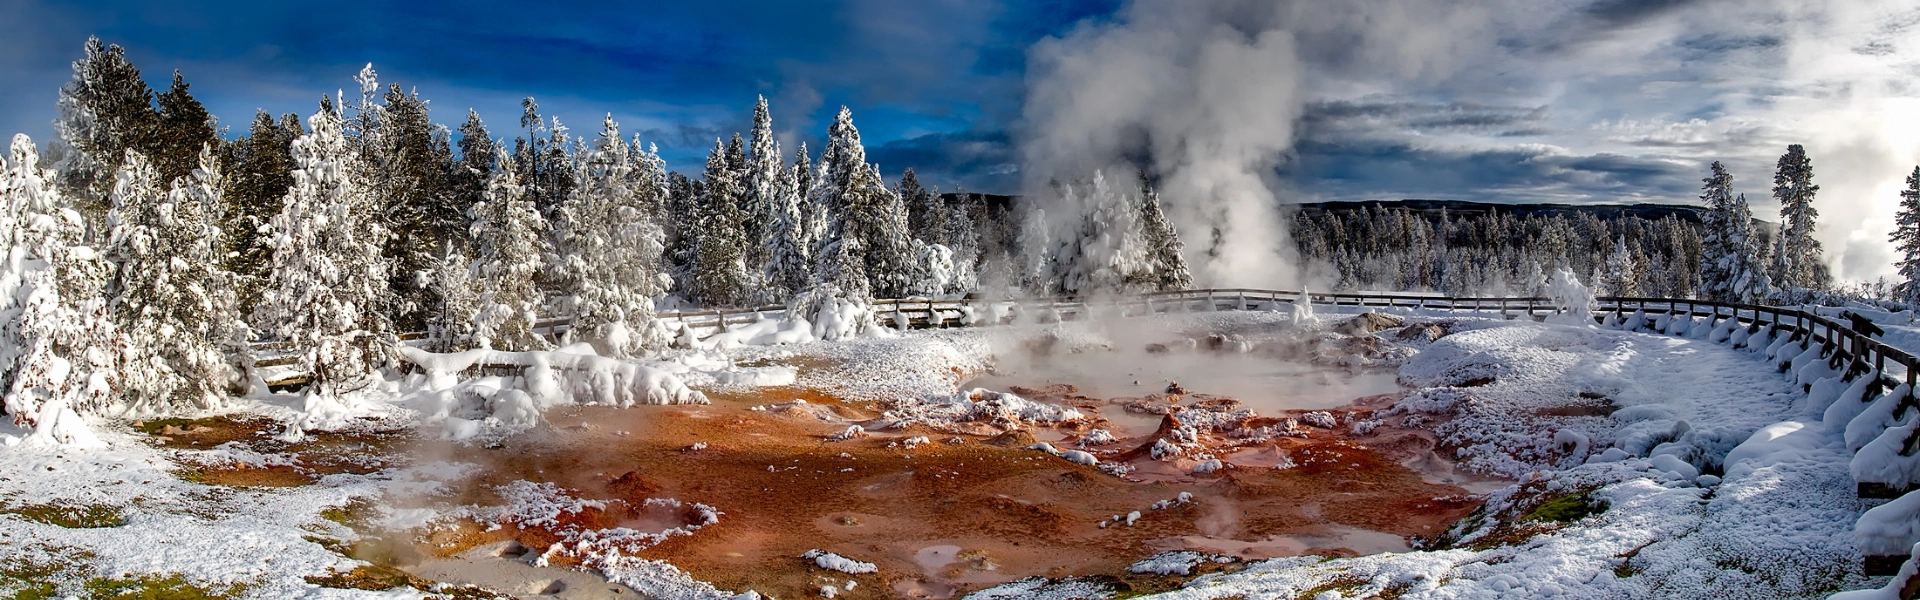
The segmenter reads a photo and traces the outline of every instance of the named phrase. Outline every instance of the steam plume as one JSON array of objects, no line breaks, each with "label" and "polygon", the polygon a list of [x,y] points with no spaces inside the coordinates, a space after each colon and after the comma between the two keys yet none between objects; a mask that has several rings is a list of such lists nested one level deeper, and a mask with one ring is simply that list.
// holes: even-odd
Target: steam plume
[{"label": "steam plume", "polygon": [[1274,170],[1287,156],[1311,88],[1323,73],[1372,72],[1391,77],[1418,78],[1445,74],[1474,50],[1474,35],[1485,19],[1483,10],[1424,0],[1341,3],[1258,0],[1137,0],[1125,6],[1111,22],[1085,22],[1063,37],[1044,40],[1030,50],[1022,148],[1025,192],[1046,203],[1049,181],[1081,179],[1097,169],[1120,175],[1142,166],[1158,177],[1167,209],[1186,244],[1198,285],[1264,287],[1297,285]]}]

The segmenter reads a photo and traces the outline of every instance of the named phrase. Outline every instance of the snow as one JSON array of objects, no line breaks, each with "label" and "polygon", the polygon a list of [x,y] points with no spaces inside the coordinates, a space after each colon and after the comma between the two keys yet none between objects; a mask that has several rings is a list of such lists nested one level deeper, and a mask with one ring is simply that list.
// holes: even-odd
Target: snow
[{"label": "snow", "polygon": [[1908,493],[1899,498],[1868,510],[1858,518],[1854,531],[1855,542],[1861,553],[1869,555],[1896,555],[1920,543],[1920,494]]},{"label": "snow", "polygon": [[1879,588],[1838,593],[1828,597],[1828,600],[1910,600],[1910,597],[1904,596],[1913,584],[1916,577],[1920,575],[1920,544],[1914,544],[1908,559],[1901,566],[1897,574],[1885,585]]},{"label": "snow", "polygon": [[1912,438],[1920,425],[1906,425],[1890,428],[1858,451],[1850,463],[1850,471],[1855,481],[1881,483],[1897,489],[1908,489],[1920,484],[1920,454],[1910,455],[1905,454],[1908,440]]},{"label": "snow", "polygon": [[810,559],[820,568],[852,574],[868,574],[877,572],[879,568],[875,564],[854,560],[837,554],[816,549],[811,549],[801,555],[801,558]]},{"label": "snow", "polygon": [[1162,553],[1130,565],[1127,571],[1137,574],[1170,575],[1190,575],[1194,567],[1208,561],[1210,557],[1195,551],[1182,550]]}]

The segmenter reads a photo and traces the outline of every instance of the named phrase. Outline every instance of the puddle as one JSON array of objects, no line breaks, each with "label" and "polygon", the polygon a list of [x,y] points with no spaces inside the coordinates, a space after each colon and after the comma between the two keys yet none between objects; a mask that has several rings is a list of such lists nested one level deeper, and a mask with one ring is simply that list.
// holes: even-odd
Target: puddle
[{"label": "puddle", "polygon": [[1271,536],[1257,541],[1250,541],[1202,536],[1182,536],[1156,542],[1156,545],[1166,550],[1192,550],[1250,560],[1298,556],[1314,551],[1348,550],[1361,555],[1409,551],[1411,547],[1406,538],[1387,533],[1349,527],[1332,527],[1332,531],[1324,535]]},{"label": "puddle", "polygon": [[477,547],[453,557],[430,559],[409,567],[408,571],[423,578],[455,584],[477,586],[505,593],[515,598],[548,598],[566,600],[629,600],[642,597],[630,588],[609,582],[595,574],[571,568],[533,566],[527,559],[532,552],[510,541]]}]

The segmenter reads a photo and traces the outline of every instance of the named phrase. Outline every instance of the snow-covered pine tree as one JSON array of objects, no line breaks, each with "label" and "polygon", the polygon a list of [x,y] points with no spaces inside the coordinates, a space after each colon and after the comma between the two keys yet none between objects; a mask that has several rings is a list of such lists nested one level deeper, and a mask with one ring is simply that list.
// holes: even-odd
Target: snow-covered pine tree
[{"label": "snow-covered pine tree", "polygon": [[124,354],[123,391],[132,409],[145,413],[163,413],[182,408],[208,409],[219,405],[240,377],[228,357],[247,352],[247,332],[237,310],[231,278],[218,265],[224,245],[214,212],[223,202],[219,191],[223,185],[209,148],[203,150],[191,175],[176,180],[169,191],[160,186],[158,170],[141,154],[131,151],[119,171],[108,219],[110,227],[105,256],[119,267],[107,294],[113,320],[130,342]]},{"label": "snow-covered pine tree", "polygon": [[533,330],[544,298],[536,281],[544,266],[543,257],[550,254],[547,244],[547,227],[521,185],[511,157],[504,147],[496,147],[497,167],[489,174],[481,201],[472,206],[470,231],[476,256],[470,266],[479,289],[472,327],[473,343],[477,346],[513,351],[542,350],[550,345]]},{"label": "snow-covered pine tree", "polygon": [[768,257],[765,279],[778,302],[785,302],[806,287],[810,279],[812,243],[808,238],[805,197],[810,176],[810,170],[804,143],[796,153],[792,168],[781,169],[777,179],[769,232],[763,252]]},{"label": "snow-covered pine tree", "polygon": [[1075,239],[1063,240],[1063,250],[1057,257],[1061,262],[1057,265],[1062,291],[1072,295],[1121,294],[1152,287],[1153,279],[1147,248],[1138,223],[1139,201],[1118,193],[1106,184],[1103,173],[1096,170],[1083,195],[1076,196],[1069,185],[1066,206],[1076,206],[1082,219]]},{"label": "snow-covered pine tree", "polygon": [[1764,240],[1753,219],[1750,207],[1743,194],[1736,197],[1732,204],[1732,216],[1729,220],[1730,238],[1738,253],[1729,272],[1733,277],[1730,298],[1745,303],[1760,303],[1772,294],[1773,286],[1767,267],[1771,258],[1770,247]]},{"label": "snow-covered pine tree", "polygon": [[666,279],[660,270],[664,239],[657,224],[645,209],[643,192],[634,186],[632,150],[620,137],[617,124],[608,114],[591,150],[580,159],[568,199],[560,211],[561,248],[564,262],[553,266],[562,274],[559,281],[567,293],[562,305],[575,318],[569,336],[598,343],[613,356],[631,356],[664,346],[668,339],[653,318],[653,297],[664,294]]},{"label": "snow-covered pine tree", "polygon": [[745,269],[745,238],[740,224],[744,217],[739,211],[740,204],[737,199],[743,192],[734,170],[729,166],[728,148],[725,142],[716,139],[715,146],[709,155],[703,179],[703,194],[696,201],[694,225],[691,229],[695,239],[693,269],[688,287],[692,300],[708,307],[739,306],[748,303],[751,292]]},{"label": "snow-covered pine tree", "polygon": [[86,43],[83,57],[72,64],[73,77],[60,91],[54,125],[57,136],[53,149],[59,181],[63,191],[91,221],[104,217],[116,170],[128,149],[147,150],[152,146],[159,119],[151,104],[155,95],[119,45],[105,45],[96,37],[90,37]]},{"label": "snow-covered pine tree", "polygon": [[392,332],[384,309],[389,303],[389,265],[380,252],[388,235],[379,217],[375,194],[355,175],[366,172],[343,133],[344,122],[339,113],[323,110],[309,118],[310,132],[293,142],[294,181],[278,215],[267,225],[273,256],[268,283],[254,314],[255,324],[302,348],[300,365],[314,375],[310,395],[323,398],[336,397],[371,373],[379,357],[376,349]]},{"label": "snow-covered pine tree", "polygon": [[1051,295],[1056,287],[1053,264],[1053,247],[1047,213],[1042,208],[1032,207],[1021,222],[1021,227],[1017,240],[1018,254],[1017,272],[1018,286],[1028,295]]},{"label": "snow-covered pine tree", "polygon": [[511,164],[511,154],[506,155],[509,160],[505,163],[497,162],[501,150],[476,112],[470,109],[467,118],[458,130],[462,138],[457,144],[459,158],[453,165],[449,175],[450,201],[449,208],[456,209],[457,225],[464,230],[462,235],[471,243],[470,218],[474,207],[483,201],[489,187],[492,173],[498,164]]},{"label": "snow-covered pine tree", "polygon": [[214,120],[204,106],[190,94],[189,88],[180,71],[176,70],[169,90],[156,96],[158,106],[154,137],[146,151],[151,158],[163,184],[170,186],[175,179],[191,175],[199,166],[199,156],[203,148],[210,146],[218,147],[221,142],[214,128]]},{"label": "snow-covered pine tree", "polygon": [[305,133],[296,116],[290,114],[279,124],[265,111],[258,111],[247,136],[225,145],[228,152],[223,171],[227,173],[222,228],[227,240],[225,270],[232,276],[242,314],[249,312],[258,299],[268,274],[266,270],[271,257],[268,241],[260,232],[271,218],[280,212],[281,203],[292,183],[291,143]]},{"label": "snow-covered pine tree", "polygon": [[1813,174],[1810,161],[1801,145],[1793,143],[1778,161],[1773,196],[1780,204],[1780,243],[1776,251],[1771,275],[1775,285],[1797,296],[1812,290],[1824,289],[1831,281],[1820,243],[1813,235],[1819,214],[1811,203],[1820,187],[1812,183]]},{"label": "snow-covered pine tree", "polygon": [[1605,293],[1614,296],[1634,296],[1640,293],[1640,275],[1642,267],[1636,263],[1634,253],[1629,248],[1624,235],[1616,238],[1616,243],[1612,252],[1608,254],[1604,264],[1604,268],[1597,278]]},{"label": "snow-covered pine tree", "polygon": [[1735,297],[1733,290],[1739,260],[1745,249],[1738,246],[1734,237],[1734,198],[1731,191],[1732,177],[1719,161],[1711,163],[1709,176],[1704,181],[1703,192],[1700,197],[1707,210],[1700,271],[1705,287],[1705,297],[1725,302]]},{"label": "snow-covered pine tree", "polygon": [[947,212],[938,193],[922,186],[912,168],[907,168],[900,178],[896,193],[902,199],[908,214],[908,224],[911,236],[927,243],[939,243],[946,230],[944,221]]},{"label": "snow-covered pine tree", "polygon": [[941,233],[940,243],[951,250],[954,273],[948,292],[963,292],[978,289],[980,285],[979,263],[981,251],[980,232],[976,226],[971,203],[964,200],[966,196],[961,194],[962,202],[945,204],[947,214],[943,220],[945,231]]},{"label": "snow-covered pine tree", "polygon": [[1141,171],[1138,176],[1140,188],[1140,227],[1154,279],[1154,288],[1160,291],[1184,290],[1192,287],[1191,273],[1184,257],[1184,246],[1170,222],[1166,218],[1157,194],[1145,172]]},{"label": "snow-covered pine tree", "polygon": [[886,187],[877,167],[863,164],[854,174],[842,199],[843,210],[840,236],[858,238],[870,294],[884,298],[897,298],[905,294],[915,273],[914,263],[915,259],[907,226],[905,208],[898,195]]},{"label": "snow-covered pine tree", "polygon": [[40,169],[38,152],[27,135],[14,136],[4,178],[0,183],[0,231],[10,248],[0,282],[8,282],[0,301],[0,314],[6,317],[0,331],[6,342],[0,345],[0,366],[4,366],[6,393],[4,408],[16,425],[33,425],[47,410],[102,414],[119,413],[120,357],[126,341],[108,317],[108,305],[102,294],[113,267],[81,242],[85,224],[73,201],[60,192],[52,180],[54,173]]},{"label": "snow-covered pine tree", "polygon": [[428,350],[435,352],[456,352],[478,347],[489,347],[489,340],[478,334],[476,330],[481,323],[491,321],[483,312],[481,282],[475,280],[476,264],[460,249],[448,247],[444,256],[437,260],[427,279],[438,300],[425,316]]},{"label": "snow-covered pine tree", "polygon": [[1920,310],[1920,167],[1916,167],[1912,174],[1906,179],[1907,187],[1900,192],[1901,200],[1893,230],[1888,237],[1895,246],[1899,257],[1896,264],[1899,281],[1895,288],[1896,297],[1908,305],[1910,311]]},{"label": "snow-covered pine tree", "polygon": [[[747,243],[744,259],[751,273],[766,272],[769,260],[767,240],[781,209],[781,184],[783,157],[773,136],[770,113],[765,97],[761,96],[757,100],[753,115],[749,153],[742,183],[741,212],[745,217],[742,225]],[[759,290],[759,295],[768,296],[776,295],[770,290]]]}]

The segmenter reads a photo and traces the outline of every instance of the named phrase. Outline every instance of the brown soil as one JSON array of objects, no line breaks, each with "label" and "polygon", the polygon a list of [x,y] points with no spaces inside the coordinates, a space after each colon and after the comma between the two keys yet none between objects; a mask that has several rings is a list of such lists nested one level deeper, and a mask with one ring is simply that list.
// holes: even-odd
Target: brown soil
[{"label": "brown soil", "polygon": [[[499,449],[464,451],[461,459],[488,463],[464,502],[491,503],[489,487],[521,479],[555,482],[589,498],[622,499],[635,506],[653,496],[710,504],[724,513],[717,524],[640,552],[641,556],[666,560],[723,589],[753,589],[779,597],[811,596],[824,583],[861,582],[850,597],[941,596],[1029,576],[1113,574],[1159,551],[1188,547],[1187,538],[1259,541],[1280,536],[1322,537],[1341,527],[1369,529],[1404,537],[1432,534],[1475,508],[1459,487],[1428,483],[1396,462],[1401,455],[1431,450],[1431,443],[1383,453],[1317,429],[1309,438],[1286,438],[1250,450],[1285,451],[1299,466],[1283,470],[1249,467],[1206,476],[1160,475],[1133,482],[1013,444],[991,444],[986,436],[925,432],[877,432],[847,441],[826,441],[826,436],[846,429],[846,423],[821,420],[819,411],[747,411],[748,407],[802,399],[853,420],[872,414],[870,406],[842,404],[826,394],[794,388],[771,388],[748,392],[709,393],[715,404],[695,407],[565,408],[548,412],[551,434],[522,435]],[[449,556],[481,543],[510,539],[540,549],[557,540],[549,530],[472,527],[443,530],[427,542],[433,554]],[[813,547],[879,565],[879,574],[856,575],[825,571],[798,557]],[[915,554],[942,545],[961,547],[961,557],[948,564],[924,564]],[[617,527],[623,515],[588,510],[570,518],[587,527]],[[1154,512],[1149,505],[1192,491],[1196,502]],[[1133,526],[1100,523],[1135,510],[1143,515]],[[918,433],[934,440],[910,449],[896,443]],[[1347,548],[1296,546],[1318,554],[1352,554]],[[1138,445],[1138,437],[1108,447]]]}]

